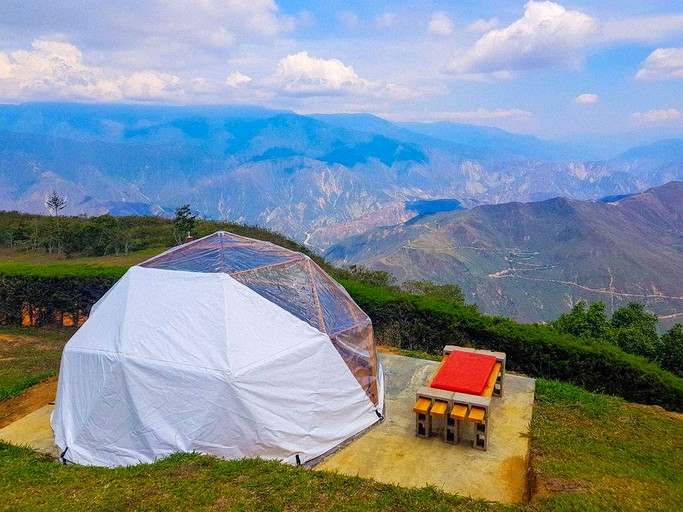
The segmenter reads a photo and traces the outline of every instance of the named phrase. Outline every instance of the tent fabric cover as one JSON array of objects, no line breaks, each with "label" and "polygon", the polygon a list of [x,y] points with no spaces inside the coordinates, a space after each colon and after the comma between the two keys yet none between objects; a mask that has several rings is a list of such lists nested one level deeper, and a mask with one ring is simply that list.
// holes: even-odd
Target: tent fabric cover
[{"label": "tent fabric cover", "polygon": [[[377,362],[370,321],[341,288],[307,257],[273,245],[220,232],[168,252],[132,268],[93,307],[90,317],[65,346],[61,366],[56,404],[51,421],[57,445],[65,451],[64,458],[78,464],[114,466],[151,462],[176,452],[196,451],[226,458],[254,457],[305,462],[322,455],[379,420],[383,405],[382,367]],[[313,296],[309,310],[301,309],[299,300]],[[250,248],[248,258],[233,242],[243,242]],[[284,270],[289,266],[295,271],[288,282]],[[172,268],[174,260],[182,270]]]}]

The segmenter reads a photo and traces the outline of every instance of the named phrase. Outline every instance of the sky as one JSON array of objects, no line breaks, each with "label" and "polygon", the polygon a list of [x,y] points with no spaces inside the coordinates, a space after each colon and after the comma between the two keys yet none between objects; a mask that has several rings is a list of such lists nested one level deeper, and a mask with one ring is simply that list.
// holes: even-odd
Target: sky
[{"label": "sky", "polygon": [[370,113],[395,121],[449,121],[484,125],[556,139],[591,136],[645,135],[657,138],[683,136],[683,1],[589,1],[575,0],[518,2],[509,0],[409,1],[357,1],[193,0],[104,1],[82,0],[1,0],[0,5],[0,104],[38,101],[179,104],[247,104],[306,113]]}]

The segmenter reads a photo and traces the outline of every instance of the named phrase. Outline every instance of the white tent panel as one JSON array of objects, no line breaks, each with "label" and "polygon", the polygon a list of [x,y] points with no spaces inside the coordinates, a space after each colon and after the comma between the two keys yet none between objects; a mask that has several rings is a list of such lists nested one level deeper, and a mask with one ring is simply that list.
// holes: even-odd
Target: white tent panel
[{"label": "white tent panel", "polygon": [[212,274],[133,267],[94,309],[92,315],[66,346],[61,366],[57,404],[52,420],[58,446],[68,449],[64,457],[76,463],[111,466],[150,462],[175,452],[199,451],[228,458],[257,456],[294,462],[297,454],[302,462],[320,455],[377,421],[376,408],[326,335],[223,273]]}]

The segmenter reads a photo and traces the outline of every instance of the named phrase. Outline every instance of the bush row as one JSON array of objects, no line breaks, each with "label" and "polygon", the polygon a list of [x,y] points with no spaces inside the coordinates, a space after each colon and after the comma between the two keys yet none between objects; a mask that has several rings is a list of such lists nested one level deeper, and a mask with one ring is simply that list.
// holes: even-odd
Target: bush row
[{"label": "bush row", "polygon": [[116,281],[126,270],[118,267],[109,268],[103,267],[89,267],[62,265],[51,266],[43,265],[0,265],[0,325],[33,325],[44,326],[64,323],[64,314],[69,315],[69,322],[78,326],[82,318],[88,315],[91,307]]},{"label": "bush row", "polygon": [[683,411],[683,380],[641,357],[625,353],[619,348],[602,340],[583,339],[553,331],[549,326],[534,324],[518,324],[506,318],[494,317],[479,314],[471,307],[458,305],[452,302],[408,295],[352,281],[341,281],[362,309],[371,317],[378,342],[395,345],[405,349],[437,353],[447,344],[458,344],[506,352],[508,369],[521,372],[534,377],[567,381],[593,391],[617,395],[634,402],[660,405],[672,410]]},{"label": "bush row", "polygon": [[[99,256],[124,253],[157,247],[169,247],[177,243],[174,239],[174,219],[151,216],[134,216],[116,217],[109,215],[89,217],[60,216],[59,218],[18,212],[0,212],[0,246],[24,251],[62,253],[68,256]],[[192,230],[193,237],[198,238],[222,229],[240,235],[269,241],[281,246],[312,255],[305,247],[292,241],[280,234],[260,227],[224,222],[197,219]]]},{"label": "bush row", "polygon": [[[531,376],[568,381],[590,390],[621,396],[628,400],[646,404],[657,404],[673,410],[683,411],[683,380],[640,357],[627,354],[617,347],[604,341],[580,339],[571,335],[559,333],[544,325],[518,324],[508,319],[481,315],[473,308],[445,300],[414,296],[351,280],[341,280],[357,304],[371,316],[378,342],[410,350],[419,350],[436,354],[447,344],[459,344],[502,351],[508,355],[508,369],[522,372]],[[75,324],[126,270],[120,267],[34,266],[0,265],[0,324],[21,325],[27,314],[33,315],[32,323],[39,325],[53,323],[59,314],[71,314]]]}]

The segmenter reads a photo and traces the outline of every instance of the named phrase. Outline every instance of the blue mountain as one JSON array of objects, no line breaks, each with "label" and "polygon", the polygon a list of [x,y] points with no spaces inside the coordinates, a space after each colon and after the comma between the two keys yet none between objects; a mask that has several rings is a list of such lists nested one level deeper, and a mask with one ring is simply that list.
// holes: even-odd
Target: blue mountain
[{"label": "blue mountain", "polygon": [[163,215],[186,202],[205,217],[234,220],[267,226],[322,250],[339,239],[374,228],[461,207],[509,201],[537,201],[557,196],[586,199],[628,194],[683,177],[680,143],[668,141],[630,151],[611,161],[586,161],[572,156],[572,147],[497,129],[447,123],[395,123],[367,114],[301,115],[288,111],[239,106],[204,106],[98,105],[36,103],[0,106],[0,208],[44,212],[43,197],[53,190],[69,197],[69,214],[92,214],[153,211]]}]

